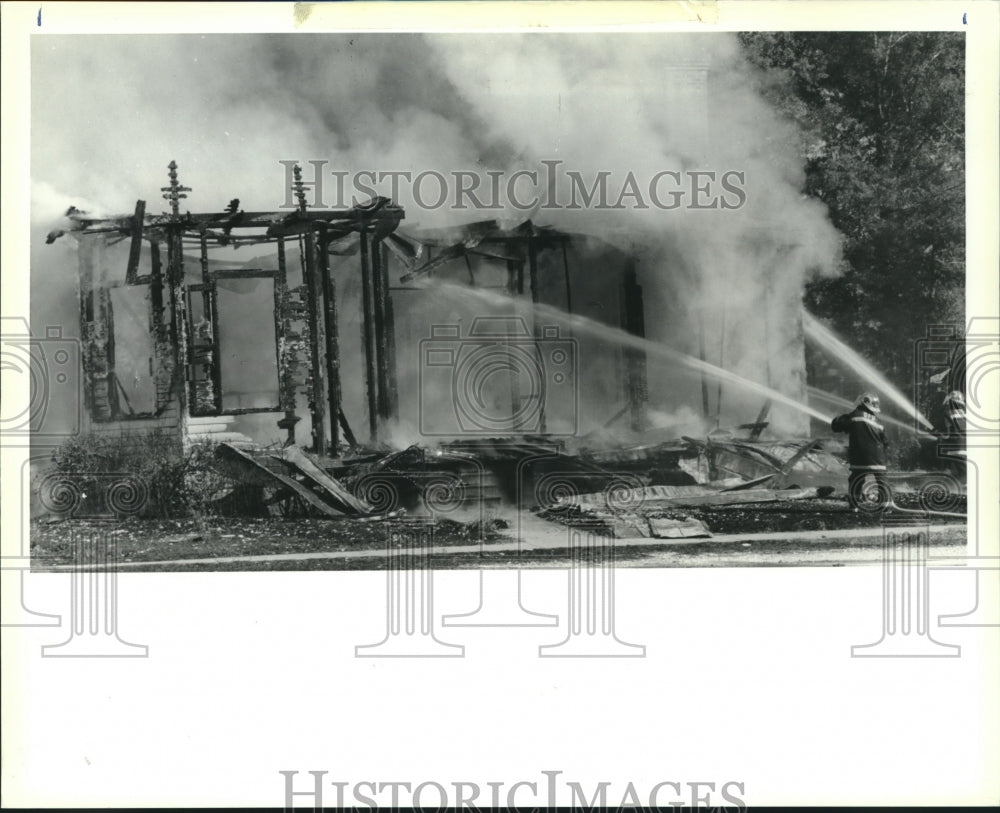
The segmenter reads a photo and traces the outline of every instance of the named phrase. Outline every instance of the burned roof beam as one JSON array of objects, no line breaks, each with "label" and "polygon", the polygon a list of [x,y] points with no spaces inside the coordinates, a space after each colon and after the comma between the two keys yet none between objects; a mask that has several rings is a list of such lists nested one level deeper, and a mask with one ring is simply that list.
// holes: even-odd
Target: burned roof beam
[{"label": "burned roof beam", "polygon": [[[367,212],[362,209],[336,210],[309,213],[308,218],[302,218],[296,213],[276,212],[259,212],[243,213],[237,228],[267,227],[276,226],[276,234],[284,224],[304,226],[307,231],[310,223],[313,228],[323,223],[351,221],[348,231],[359,231],[364,220],[371,226],[373,221],[381,223],[399,222],[404,216],[403,209],[395,206],[387,206],[375,212]],[[126,235],[130,235],[135,227],[135,215],[123,215],[100,218],[72,214],[68,216],[73,226],[67,231],[90,234],[117,232]],[[188,229],[200,233],[209,226],[225,227],[232,216],[225,213],[190,213],[180,216],[180,220]],[[171,215],[148,215],[143,218],[143,230],[162,228],[179,222]]]},{"label": "burned roof beam", "polygon": [[464,244],[457,244],[444,249],[438,255],[421,266],[408,273],[400,276],[400,282],[405,283],[409,282],[418,277],[427,275],[432,271],[456,259],[460,258],[466,254],[467,249]]}]

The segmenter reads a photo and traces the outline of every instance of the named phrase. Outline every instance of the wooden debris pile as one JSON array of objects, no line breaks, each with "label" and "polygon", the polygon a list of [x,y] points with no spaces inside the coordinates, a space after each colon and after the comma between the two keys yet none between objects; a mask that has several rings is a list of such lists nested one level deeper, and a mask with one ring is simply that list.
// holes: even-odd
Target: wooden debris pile
[{"label": "wooden debris pile", "polygon": [[289,516],[299,513],[315,513],[329,518],[352,517],[368,517],[377,513],[373,506],[356,496],[323,469],[313,457],[293,444],[277,452],[242,449],[223,441],[215,449],[215,463],[220,472],[241,485],[259,488],[261,504],[274,507],[273,513]]},{"label": "wooden debris pile", "polygon": [[220,442],[214,458],[220,471],[244,489],[256,489],[259,502],[273,515],[379,519],[407,512],[442,518],[456,511],[478,509],[480,514],[504,504],[562,524],[602,523],[614,537],[694,538],[711,536],[711,529],[694,514],[699,509],[805,500],[827,496],[847,482],[838,460],[820,448],[818,441],[770,442],[683,439],[653,446],[627,448],[611,452],[570,454],[545,439],[499,438],[456,441],[431,449],[415,445],[399,451],[368,451],[345,461],[318,458],[293,445],[277,450],[248,449]]}]

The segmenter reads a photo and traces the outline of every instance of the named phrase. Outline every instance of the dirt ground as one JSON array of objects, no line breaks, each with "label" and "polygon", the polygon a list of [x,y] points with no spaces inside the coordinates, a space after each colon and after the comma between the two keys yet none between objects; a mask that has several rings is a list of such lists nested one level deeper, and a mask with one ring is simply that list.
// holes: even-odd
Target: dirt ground
[{"label": "dirt ground", "polygon": [[[114,524],[96,520],[33,520],[31,530],[32,563],[37,569],[72,564],[74,538],[116,531],[118,561],[124,564],[292,554],[287,561],[194,563],[183,570],[273,570],[383,569],[391,522],[381,521],[306,519],[250,519],[216,517],[197,520],[128,520]],[[843,499],[815,499],[750,505],[734,505],[660,512],[665,516],[699,518],[715,535],[727,535],[727,540],[687,540],[681,549],[673,540],[663,540],[661,547],[653,539],[639,549],[625,540],[615,546],[621,564],[648,562],[648,566],[692,565],[699,557],[710,566],[728,552],[739,554],[737,564],[746,560],[746,544],[739,544],[728,535],[798,532],[818,540],[823,532],[850,529],[877,529],[884,519],[880,513],[852,512]],[[435,568],[546,566],[566,557],[565,546],[560,549],[560,524],[532,517],[521,535],[535,537],[541,530],[556,541],[546,550],[520,552],[489,547],[517,541],[516,515],[508,517],[500,510],[487,518],[461,521],[442,519],[434,524]],[[792,544],[756,542],[750,564],[785,564]],[[837,550],[878,546],[880,537],[870,535],[811,543],[809,549],[826,546],[834,559]],[[928,524],[956,526],[947,536],[949,546],[964,543],[964,518],[931,517]],[[372,556],[345,558],[291,558],[298,554],[371,551]],[[163,570],[182,569],[165,565],[154,565],[138,569]],[[448,555],[447,547],[464,546],[466,550]]]}]

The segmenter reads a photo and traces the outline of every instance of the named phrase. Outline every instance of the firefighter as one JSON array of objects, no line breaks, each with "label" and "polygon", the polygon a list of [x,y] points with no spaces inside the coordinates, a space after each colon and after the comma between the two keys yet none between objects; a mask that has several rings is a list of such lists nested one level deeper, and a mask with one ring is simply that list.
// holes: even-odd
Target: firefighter
[{"label": "firefighter", "polygon": [[945,425],[948,436],[957,439],[964,438],[966,427],[966,415],[964,397],[960,391],[952,391],[943,400]]},{"label": "firefighter", "polygon": [[886,508],[892,504],[892,495],[886,477],[887,465],[887,443],[883,426],[877,418],[881,411],[879,396],[866,392],[858,400],[854,411],[837,417],[832,422],[831,427],[834,432],[847,432],[849,441],[848,462],[850,469],[848,484],[848,501],[851,508],[858,510],[861,504],[864,485],[867,476],[872,475],[875,479],[879,494],[879,504]]},{"label": "firefighter", "polygon": [[959,475],[964,474],[966,415],[964,397],[960,391],[952,391],[943,399],[944,426],[945,432],[939,436],[938,455],[946,459],[950,470]]}]

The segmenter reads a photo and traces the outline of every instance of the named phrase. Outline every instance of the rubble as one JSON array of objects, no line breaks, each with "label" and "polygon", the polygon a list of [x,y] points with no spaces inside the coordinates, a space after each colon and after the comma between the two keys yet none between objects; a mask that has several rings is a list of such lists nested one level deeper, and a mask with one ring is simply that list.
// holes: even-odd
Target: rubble
[{"label": "rubble", "polygon": [[352,495],[338,483],[303,452],[295,447],[285,448],[287,460],[278,455],[256,451],[246,451],[223,441],[215,448],[215,462],[220,471],[238,483],[256,486],[274,493],[264,499],[271,505],[296,497],[322,515],[332,518],[347,516],[364,516],[374,513],[372,506]]},{"label": "rubble", "polygon": [[[562,524],[597,522],[616,538],[692,538],[712,536],[710,526],[690,513],[698,509],[780,503],[826,498],[835,488],[821,481],[836,474],[838,487],[847,481],[835,468],[844,465],[815,440],[762,442],[684,438],[656,444],[596,452],[568,453],[561,444],[542,438],[518,437],[514,438],[481,438],[447,442],[435,448],[413,445],[401,450],[358,450],[353,457],[336,460],[314,456],[292,444],[281,450],[253,450],[220,443],[215,457],[221,471],[243,487],[265,489],[271,506],[298,498],[300,510],[327,518],[380,519],[406,511],[441,518],[458,509],[478,509],[482,523],[486,508],[498,509],[505,504]],[[691,470],[720,473],[723,477],[695,482]],[[680,480],[682,484],[663,484],[663,480]]]},{"label": "rubble", "polygon": [[[401,423],[397,356],[393,292],[413,289],[390,284],[390,254],[395,278],[403,284],[433,275],[450,263],[467,268],[471,286],[502,289],[509,297],[547,306],[555,292],[567,315],[576,315],[572,303],[609,294],[605,323],[629,338],[645,338],[644,305],[633,255],[613,250],[614,281],[604,289],[588,291],[589,265],[576,275],[569,258],[576,236],[525,220],[513,227],[491,220],[445,229],[401,230],[405,212],[385,197],[351,209],[315,211],[307,205],[300,167],[293,167],[295,207],[269,212],[243,212],[235,197],[224,210],[191,214],[179,208],[187,192],[172,161],[164,196],[171,211],[153,215],[140,199],[132,215],[93,217],[73,208],[67,214],[71,232],[79,241],[80,320],[86,431],[111,435],[155,430],[168,432],[178,447],[212,443],[216,468],[234,484],[229,494],[211,504],[214,510],[244,516],[290,516],[374,522],[410,511],[443,522],[451,512],[475,510],[482,526],[486,510],[507,507],[567,524],[597,518],[615,537],[695,538],[712,534],[712,523],[691,515],[701,509],[819,500],[846,486],[848,472],[839,447],[827,439],[766,439],[771,400],[766,401],[753,422],[698,437],[669,437],[648,427],[650,411],[644,344],[627,341],[610,354],[617,392],[602,395],[613,415],[590,434],[562,443],[545,433],[556,424],[558,397],[544,398],[530,427],[515,419],[528,396],[510,383],[496,398],[512,409],[504,437],[475,437],[396,449],[384,445],[396,420]],[[357,322],[362,330],[357,355],[364,405],[349,406],[357,436],[345,416],[341,376],[344,291],[338,292],[330,258],[358,254]],[[283,448],[260,446],[247,434],[256,414],[273,414],[285,437]],[[223,377],[223,360],[243,372],[274,363],[274,378],[246,392]],[[266,245],[268,263],[219,259],[216,248]],[[920,473],[896,474],[901,490],[927,491],[929,479]],[[309,452],[295,442],[303,399],[308,409]],[[113,267],[110,245],[128,239],[126,268]],[[247,324],[264,336],[267,354],[247,349]],[[934,486],[945,497],[957,491],[951,482]],[[709,398],[702,376],[703,414],[709,419]],[[457,361],[438,365],[456,376]],[[586,378],[599,381],[602,374],[591,367]]]}]

